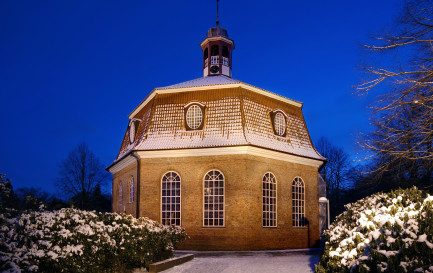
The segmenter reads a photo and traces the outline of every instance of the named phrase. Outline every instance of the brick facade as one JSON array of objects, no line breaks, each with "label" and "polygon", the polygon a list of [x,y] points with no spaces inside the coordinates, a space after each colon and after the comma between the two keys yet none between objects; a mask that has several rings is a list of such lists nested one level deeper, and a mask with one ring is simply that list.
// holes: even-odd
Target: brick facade
[{"label": "brick facade", "polygon": [[[155,158],[140,158],[140,183],[139,216],[148,217],[157,221],[161,221],[161,180],[164,174],[170,171],[176,171],[181,176],[181,224],[185,229],[190,238],[181,245],[180,249],[211,250],[246,250],[304,248],[317,246],[319,238],[318,175],[318,167],[251,155],[223,155]],[[215,228],[203,227],[203,180],[206,173],[215,168],[223,173],[225,178],[225,226]],[[136,216],[136,203],[127,204],[128,189],[126,187],[129,176],[137,177],[137,163],[135,162],[114,174],[113,181],[113,210],[117,212],[124,212]],[[267,171],[274,174],[277,180],[277,227],[262,227],[262,178]],[[305,215],[309,223],[305,228],[292,228],[292,212],[291,187],[294,177],[301,177],[305,186]],[[118,186],[121,180],[123,184],[124,208],[118,205]]]}]

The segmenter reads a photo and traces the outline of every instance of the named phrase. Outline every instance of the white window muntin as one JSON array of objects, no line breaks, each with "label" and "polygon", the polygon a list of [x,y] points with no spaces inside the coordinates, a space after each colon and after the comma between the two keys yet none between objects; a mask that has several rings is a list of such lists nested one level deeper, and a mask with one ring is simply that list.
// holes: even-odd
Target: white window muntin
[{"label": "white window muntin", "polygon": [[132,175],[129,179],[128,183],[129,197],[129,203],[135,202],[134,201],[134,193],[135,195],[134,191],[135,189],[134,182],[134,178]]},{"label": "white window muntin", "polygon": [[282,136],[285,134],[286,128],[286,121],[285,116],[279,111],[275,113],[274,120],[274,128],[277,135]]},{"label": "white window muntin", "polygon": [[181,226],[181,178],[178,172],[170,171],[165,173],[161,180],[161,223],[164,225],[172,225]]},{"label": "white window muntin", "polygon": [[262,192],[263,218],[263,227],[277,227],[277,181],[275,177],[271,172],[267,172],[262,179],[262,188],[263,194]]},{"label": "white window muntin", "polygon": [[292,226],[295,227],[305,227],[306,225],[305,210],[305,185],[301,177],[295,177],[292,183]]},{"label": "white window muntin", "polygon": [[204,177],[203,182],[203,227],[225,227],[225,180],[224,176],[222,172],[214,169],[215,170],[208,171]]},{"label": "white window muntin", "polygon": [[198,105],[194,104],[190,106],[189,106],[186,113],[186,122],[189,128],[194,129],[192,130],[198,129],[201,125],[203,121],[203,113],[202,108]]}]

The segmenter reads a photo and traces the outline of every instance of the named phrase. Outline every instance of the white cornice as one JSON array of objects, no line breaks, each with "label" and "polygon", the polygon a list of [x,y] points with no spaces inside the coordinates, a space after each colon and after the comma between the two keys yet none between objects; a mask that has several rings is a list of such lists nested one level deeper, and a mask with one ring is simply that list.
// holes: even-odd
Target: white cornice
[{"label": "white cornice", "polygon": [[261,148],[252,146],[236,146],[232,147],[205,148],[193,149],[181,149],[169,150],[147,151],[137,151],[136,154],[142,159],[160,158],[181,157],[206,156],[233,155],[250,155],[264,157],[276,160],[285,161],[285,162],[302,164],[318,168],[323,164],[322,160],[307,158],[300,156],[292,155],[284,153]]},{"label": "white cornice", "polygon": [[156,94],[164,94],[184,92],[218,89],[233,88],[240,87],[274,99],[302,108],[303,103],[289,99],[266,90],[259,88],[253,86],[242,82],[237,83],[225,84],[210,85],[191,87],[171,88],[165,89],[161,89],[155,88],[140,104],[128,117],[131,119],[151,100],[155,97]]},{"label": "white cornice", "polygon": [[116,173],[121,170],[135,162],[136,162],[136,159],[131,155],[129,155],[114,164],[108,168],[108,172],[109,170],[112,174]]}]

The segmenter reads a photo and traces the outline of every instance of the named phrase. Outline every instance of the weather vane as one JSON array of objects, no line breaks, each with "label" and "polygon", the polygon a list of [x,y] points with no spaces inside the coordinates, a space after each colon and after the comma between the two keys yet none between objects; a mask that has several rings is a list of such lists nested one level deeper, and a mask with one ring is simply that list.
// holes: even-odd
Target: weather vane
[{"label": "weather vane", "polygon": [[218,4],[219,0],[216,0],[217,4],[217,8],[216,19],[216,25],[219,25],[219,21],[218,10]]}]

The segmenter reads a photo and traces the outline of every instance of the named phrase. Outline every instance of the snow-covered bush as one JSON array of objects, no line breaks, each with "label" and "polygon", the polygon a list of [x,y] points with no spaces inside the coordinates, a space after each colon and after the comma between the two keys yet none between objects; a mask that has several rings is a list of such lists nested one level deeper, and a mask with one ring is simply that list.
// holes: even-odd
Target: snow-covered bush
[{"label": "snow-covered bush", "polygon": [[58,211],[40,211],[24,213],[14,218],[7,218],[4,214],[0,214],[0,271],[21,272],[119,272],[130,268],[147,266],[151,263],[165,259],[173,255],[174,246],[186,237],[184,229],[179,227],[168,227],[146,218],[136,218],[124,214],[91,212],[74,209],[62,209]]},{"label": "snow-covered bush", "polygon": [[406,190],[397,190],[390,193],[378,193],[360,200],[354,203],[346,205],[346,211],[340,214],[325,233],[325,248],[319,264],[316,268],[316,272],[433,272],[433,197],[413,187]]}]

